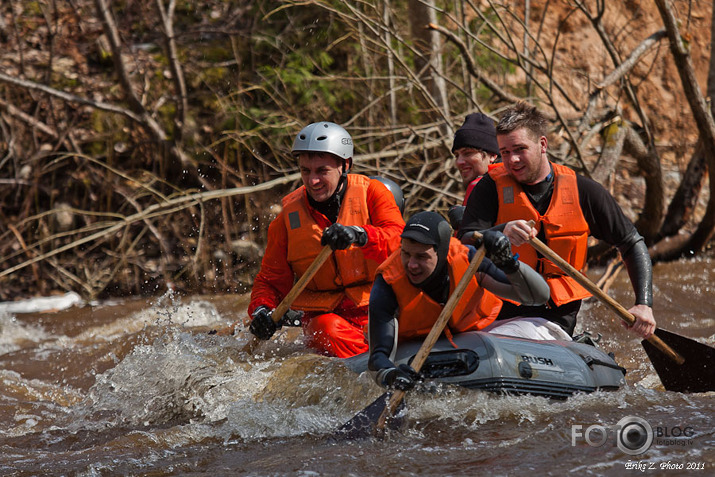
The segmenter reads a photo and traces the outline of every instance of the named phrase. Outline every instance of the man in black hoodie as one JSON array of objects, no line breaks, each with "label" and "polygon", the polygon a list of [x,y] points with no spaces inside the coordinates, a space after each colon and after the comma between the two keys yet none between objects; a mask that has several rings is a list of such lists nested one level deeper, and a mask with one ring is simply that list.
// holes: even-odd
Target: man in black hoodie
[{"label": "man in black hoodie", "polygon": [[[395,366],[391,359],[398,341],[424,337],[429,333],[458,282],[462,279],[473,256],[477,251],[474,247],[461,244],[452,234],[452,230],[446,220],[436,212],[419,212],[409,219],[401,235],[401,248],[390,256],[378,269],[370,295],[368,328],[370,351],[368,366],[371,371],[375,371],[378,384],[404,390],[414,385],[416,375],[408,365]],[[489,232],[484,235],[484,244],[489,258],[485,258],[468,284],[445,329],[446,334],[457,333],[482,329],[492,324],[502,305],[502,301],[495,295],[532,305],[543,304],[548,298],[549,291],[545,281],[534,270],[514,258],[507,238],[500,232]]]}]

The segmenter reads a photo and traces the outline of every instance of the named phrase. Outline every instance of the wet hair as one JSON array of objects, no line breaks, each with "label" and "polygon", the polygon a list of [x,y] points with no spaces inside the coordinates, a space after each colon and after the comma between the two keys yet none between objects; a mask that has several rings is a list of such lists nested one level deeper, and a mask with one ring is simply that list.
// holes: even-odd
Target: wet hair
[{"label": "wet hair", "polygon": [[524,101],[520,101],[506,110],[501,116],[496,127],[497,135],[507,134],[519,129],[523,128],[530,132],[532,139],[537,140],[542,136],[547,136],[548,130],[548,121],[544,115],[535,107]]}]

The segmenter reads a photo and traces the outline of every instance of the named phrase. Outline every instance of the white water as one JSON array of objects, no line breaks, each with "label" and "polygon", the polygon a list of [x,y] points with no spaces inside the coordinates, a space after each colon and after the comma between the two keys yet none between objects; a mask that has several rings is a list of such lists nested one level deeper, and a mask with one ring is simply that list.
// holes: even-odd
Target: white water
[{"label": "white water", "polygon": [[[332,439],[333,432],[384,392],[366,375],[356,376],[338,360],[306,353],[297,329],[289,329],[259,348],[259,356],[247,356],[239,352],[247,340],[243,329],[235,336],[208,335],[206,331],[232,323],[245,313],[246,297],[177,297],[170,294],[155,300],[86,305],[55,313],[0,314],[0,475],[184,475],[188,474],[315,475],[475,475],[486,471],[495,475],[532,474],[623,475],[632,472],[651,475],[710,475],[715,461],[714,393],[688,395],[663,391],[637,339],[630,337],[600,304],[586,307],[581,326],[604,334],[602,348],[615,351],[617,361],[628,369],[627,386],[616,392],[599,392],[556,402],[533,396],[506,397],[458,388],[442,388],[427,394],[408,393],[405,426],[381,439],[348,440]],[[672,265],[659,273],[673,278],[657,287],[660,326],[713,344],[713,320],[708,306],[714,295],[709,261]],[[643,455],[631,456],[618,449],[612,433],[601,447],[590,446],[583,438],[574,438],[574,429],[614,425],[627,415],[643,418],[656,430],[692,429],[690,437],[654,443]],[[660,468],[678,464],[706,467],[698,470]],[[656,467],[642,471],[629,468],[637,463]],[[629,295],[626,280],[615,295]]]}]

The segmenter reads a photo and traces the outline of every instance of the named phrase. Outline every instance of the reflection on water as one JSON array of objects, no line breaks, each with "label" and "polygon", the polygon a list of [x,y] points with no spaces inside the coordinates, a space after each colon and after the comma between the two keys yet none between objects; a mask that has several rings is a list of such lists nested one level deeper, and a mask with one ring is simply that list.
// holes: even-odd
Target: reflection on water
[{"label": "reflection on water", "polygon": [[[194,473],[273,475],[299,474],[346,475],[473,475],[483,470],[500,475],[526,472],[563,474],[622,475],[637,461],[655,465],[648,475],[673,475],[673,470],[659,468],[666,462],[705,466],[702,475],[712,473],[714,461],[713,393],[688,395],[664,391],[637,339],[623,331],[616,318],[597,302],[586,305],[578,327],[603,334],[602,348],[616,353],[617,362],[628,369],[627,386],[616,392],[599,392],[556,402],[533,396],[505,397],[453,387],[438,387],[425,394],[408,393],[405,426],[381,439],[335,440],[331,433],[384,392],[366,375],[356,375],[338,360],[306,353],[297,329],[285,329],[275,339],[261,345],[255,357],[240,353],[247,337],[244,329],[232,337],[209,335],[206,331],[237,321],[245,312],[247,296],[179,297],[168,294],[157,299],[87,305],[54,313],[14,314],[0,310],[0,474],[5,475],[112,475],[121,474],[182,475]],[[662,327],[713,345],[715,324],[710,308],[715,292],[711,259],[655,266],[656,317]],[[660,437],[644,454],[630,456],[618,448],[612,426],[628,415],[644,418],[658,434],[689,431],[677,439]],[[606,428],[606,439],[601,446],[590,445],[572,429]],[[625,305],[633,298],[625,275],[615,285],[613,296]]]}]

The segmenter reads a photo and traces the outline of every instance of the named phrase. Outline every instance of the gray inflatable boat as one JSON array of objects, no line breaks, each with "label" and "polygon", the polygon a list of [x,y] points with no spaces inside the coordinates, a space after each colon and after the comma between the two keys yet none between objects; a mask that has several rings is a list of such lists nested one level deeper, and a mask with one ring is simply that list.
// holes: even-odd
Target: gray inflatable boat
[{"label": "gray inflatable boat", "polygon": [[[616,390],[625,384],[625,370],[616,363],[612,354],[608,354],[593,345],[579,342],[531,340],[481,332],[470,332],[453,335],[457,349],[444,336],[437,341],[422,369],[422,374],[429,380],[472,388],[507,394],[532,394],[558,399],[565,399],[577,392],[588,393],[598,390]],[[398,364],[411,362],[421,345],[421,340],[399,344],[394,362]],[[344,360],[345,364],[356,373],[367,371],[368,352]]]}]

